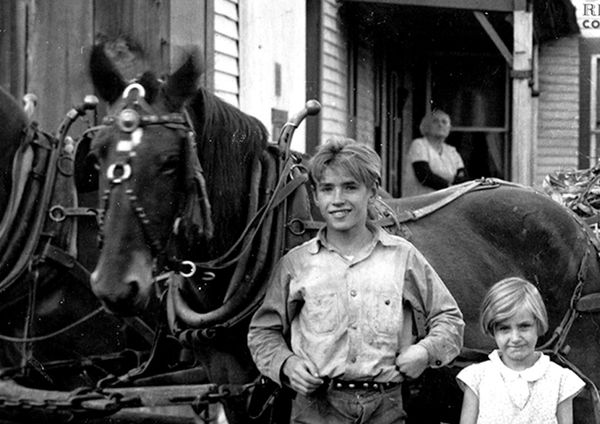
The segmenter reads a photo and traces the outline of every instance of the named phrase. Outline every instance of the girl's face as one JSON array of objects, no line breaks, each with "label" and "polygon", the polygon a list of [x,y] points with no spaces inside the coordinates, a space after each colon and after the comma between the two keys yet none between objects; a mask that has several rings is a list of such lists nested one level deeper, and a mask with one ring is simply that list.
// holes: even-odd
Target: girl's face
[{"label": "girl's face", "polygon": [[538,328],[537,323],[532,313],[526,310],[520,310],[509,319],[497,323],[494,329],[494,338],[500,352],[502,360],[506,366],[514,370],[523,370],[532,366],[537,359],[535,348],[538,338]]},{"label": "girl's face", "polygon": [[370,189],[363,183],[359,182],[346,171],[336,167],[327,167],[324,171],[321,179],[317,184],[315,194],[315,200],[327,224],[328,236],[333,233],[348,234],[360,231],[365,228],[367,217],[368,200],[375,196],[375,188]]}]

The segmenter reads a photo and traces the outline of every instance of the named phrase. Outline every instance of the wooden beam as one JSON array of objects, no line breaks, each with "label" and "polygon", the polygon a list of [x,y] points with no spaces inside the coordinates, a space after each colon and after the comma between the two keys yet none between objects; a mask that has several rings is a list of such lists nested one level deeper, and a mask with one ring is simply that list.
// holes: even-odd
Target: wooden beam
[{"label": "wooden beam", "polygon": [[[322,100],[322,76],[321,71],[322,67],[323,21],[323,0],[306,0],[306,99],[313,99]],[[322,134],[321,121],[321,114],[313,117],[309,117],[306,121],[306,137],[305,152],[311,155],[315,153],[315,151],[320,142]]]},{"label": "wooden beam", "polygon": [[[529,78],[512,78],[512,158],[511,162],[512,168],[512,180],[525,185],[532,185],[535,165],[535,159],[536,141],[533,137],[533,101],[529,84]],[[524,74],[532,71],[533,45],[533,14],[529,11],[513,11],[514,24],[513,73]]]},{"label": "wooden beam", "polygon": [[525,7],[525,1],[517,0],[338,0],[347,3],[353,2],[374,3],[388,4],[406,6],[420,6],[440,8],[447,8],[471,10],[502,12],[512,12],[515,10],[520,10]]},{"label": "wooden beam", "polygon": [[512,66],[513,61],[513,57],[511,53],[506,45],[492,25],[487,18],[482,12],[478,11],[474,11],[473,13],[481,25],[500,52],[504,57],[509,66]]}]

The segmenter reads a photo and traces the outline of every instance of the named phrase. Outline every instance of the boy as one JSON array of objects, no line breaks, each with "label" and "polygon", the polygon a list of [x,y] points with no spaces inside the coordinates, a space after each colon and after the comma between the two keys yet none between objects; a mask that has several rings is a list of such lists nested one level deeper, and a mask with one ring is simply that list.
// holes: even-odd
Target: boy
[{"label": "boy", "polygon": [[[315,200],[326,223],[315,238],[293,249],[281,259],[273,274],[263,303],[253,317],[248,336],[249,348],[260,372],[280,384],[285,384],[297,392],[292,405],[292,422],[329,423],[403,423],[405,415],[402,405],[401,383],[404,378],[416,378],[429,366],[438,367],[448,364],[461,350],[464,325],[461,313],[455,301],[433,268],[414,246],[402,238],[388,234],[367,219],[369,203],[375,198],[380,180],[381,158],[369,147],[349,139],[332,139],[322,146],[310,162],[309,169]],[[411,310],[404,303],[408,296],[413,306],[426,316],[427,335],[414,345]]]}]

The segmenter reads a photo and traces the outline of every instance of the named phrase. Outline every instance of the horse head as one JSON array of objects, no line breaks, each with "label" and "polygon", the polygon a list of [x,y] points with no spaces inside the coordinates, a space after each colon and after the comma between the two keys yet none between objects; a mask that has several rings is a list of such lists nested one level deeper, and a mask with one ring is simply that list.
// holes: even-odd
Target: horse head
[{"label": "horse head", "polygon": [[194,93],[200,72],[195,56],[191,53],[184,64],[162,84],[150,71],[133,83],[127,84],[104,51],[104,45],[98,45],[93,50],[90,63],[91,76],[98,93],[109,105],[109,114],[92,142],[91,151],[99,171],[99,191],[101,198],[100,237],[103,244],[98,262],[91,278],[91,284],[94,292],[109,310],[123,314],[129,314],[146,307],[154,292],[153,271],[167,260],[169,246],[174,236],[173,222],[180,222],[175,231],[188,234],[194,232],[201,237],[210,235],[210,218],[206,209],[199,211],[200,169],[196,161],[190,159],[188,168],[179,166],[194,154],[190,150],[195,149],[192,129],[182,107]]},{"label": "horse head", "polygon": [[[247,213],[250,170],[266,146],[266,131],[260,122],[197,86],[201,71],[196,54],[189,54],[183,64],[162,82],[148,72],[131,84],[127,84],[107,55],[101,44],[93,49],[90,64],[91,76],[98,93],[109,105],[109,112],[92,143],[91,151],[99,170],[100,207],[102,208],[100,235],[103,244],[99,260],[91,278],[92,289],[109,310],[121,314],[130,314],[146,308],[151,299],[156,299],[156,276],[166,271],[181,271],[188,276],[193,263],[223,254],[245,228]],[[198,300],[197,308],[208,312],[222,303],[227,288],[214,283]]]}]

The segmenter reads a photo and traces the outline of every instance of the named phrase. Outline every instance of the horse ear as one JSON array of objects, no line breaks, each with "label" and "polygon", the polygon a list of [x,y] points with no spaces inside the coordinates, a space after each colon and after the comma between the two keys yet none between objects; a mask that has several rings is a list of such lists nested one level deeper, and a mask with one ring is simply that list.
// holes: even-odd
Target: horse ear
[{"label": "horse ear", "polygon": [[96,90],[101,98],[111,104],[115,102],[120,96],[126,87],[126,83],[121,74],[116,68],[105,52],[105,44],[101,43],[93,47],[91,54],[89,67],[91,79]]},{"label": "horse ear", "polygon": [[181,108],[186,100],[194,95],[196,91],[199,78],[202,72],[202,68],[200,64],[200,51],[197,49],[188,49],[184,62],[174,73],[169,76],[164,89],[164,93],[169,99],[171,104],[177,108]]}]

